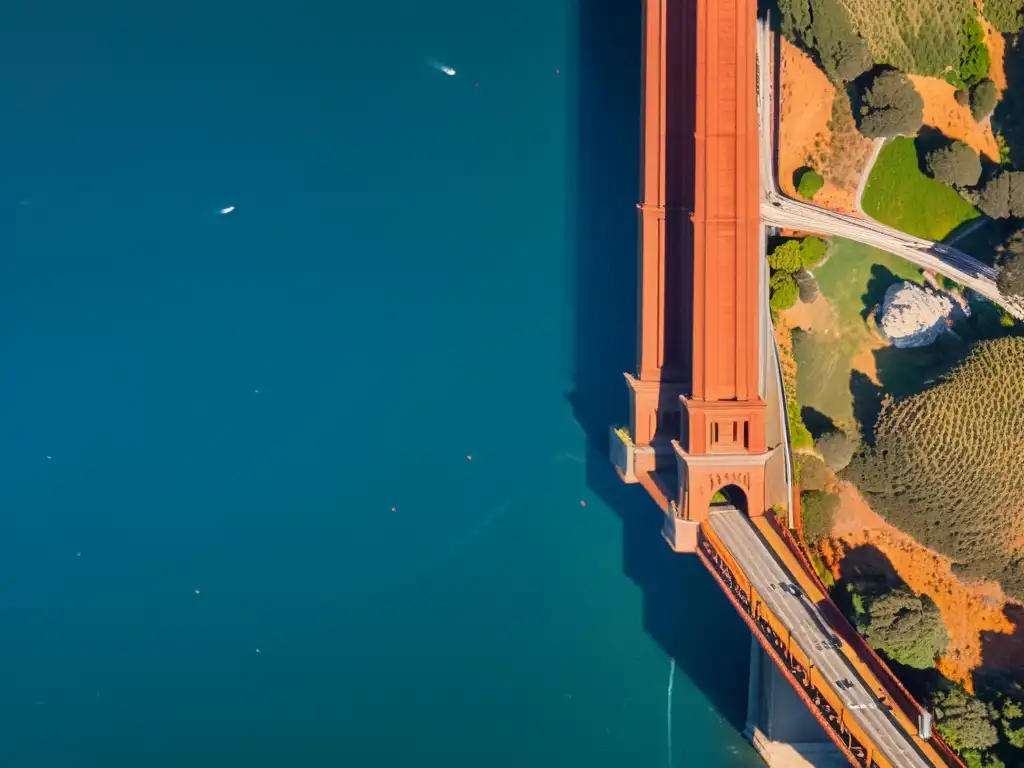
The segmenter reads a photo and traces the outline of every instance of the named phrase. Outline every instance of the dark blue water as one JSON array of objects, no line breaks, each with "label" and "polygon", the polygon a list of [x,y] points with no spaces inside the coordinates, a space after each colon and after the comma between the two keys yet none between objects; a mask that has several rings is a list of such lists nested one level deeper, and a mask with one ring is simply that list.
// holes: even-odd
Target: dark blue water
[{"label": "dark blue water", "polygon": [[[739,735],[746,701],[747,635],[696,560],[673,556],[659,539],[659,516],[639,490],[620,486],[605,457],[606,427],[628,415],[622,371],[633,368],[640,2],[525,2],[491,9],[476,3],[183,2],[170,4],[36,0],[0,12],[0,562],[0,758],[5,766],[200,767],[448,765],[748,766],[756,761]],[[435,58],[459,70],[448,78],[429,65]]]}]

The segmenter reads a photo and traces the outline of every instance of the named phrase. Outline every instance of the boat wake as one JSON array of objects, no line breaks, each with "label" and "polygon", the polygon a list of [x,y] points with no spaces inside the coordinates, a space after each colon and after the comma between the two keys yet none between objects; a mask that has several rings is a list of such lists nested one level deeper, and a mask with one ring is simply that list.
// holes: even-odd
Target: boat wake
[{"label": "boat wake", "polygon": [[443,64],[435,59],[430,60],[430,65],[436,70],[441,72],[446,75],[451,76],[456,75],[456,70],[448,66]]}]

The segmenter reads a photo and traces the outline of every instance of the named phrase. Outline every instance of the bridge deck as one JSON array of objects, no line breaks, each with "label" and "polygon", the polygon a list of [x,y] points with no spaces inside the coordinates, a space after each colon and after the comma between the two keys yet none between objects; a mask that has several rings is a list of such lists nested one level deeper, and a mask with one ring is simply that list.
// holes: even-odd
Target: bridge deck
[{"label": "bridge deck", "polygon": [[875,692],[880,686],[868,682],[835,644],[838,638],[818,609],[802,588],[797,588],[795,594],[787,590],[801,581],[777,558],[746,515],[734,510],[713,513],[707,523],[727,548],[768,608],[785,623],[791,633],[791,638],[811,660],[815,670],[838,696],[848,713],[871,738],[875,746],[894,767],[921,768],[935,764],[924,756],[915,740],[880,701]]}]

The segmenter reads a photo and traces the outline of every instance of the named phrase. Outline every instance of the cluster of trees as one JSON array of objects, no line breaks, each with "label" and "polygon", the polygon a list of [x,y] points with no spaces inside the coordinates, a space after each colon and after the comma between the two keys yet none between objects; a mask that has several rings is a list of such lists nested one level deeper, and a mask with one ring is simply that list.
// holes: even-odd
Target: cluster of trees
[{"label": "cluster of trees", "polygon": [[[990,114],[998,99],[998,91],[988,76],[992,60],[975,5],[969,0],[920,0],[914,14],[902,3],[881,4],[859,0],[777,0],[781,31],[790,40],[813,55],[830,79],[838,85],[854,81],[877,64],[885,67],[861,91],[861,104],[857,119],[861,133],[871,138],[914,135],[920,127],[924,102],[904,72],[944,77],[960,89],[956,95],[961,104],[969,104],[976,121]],[[986,15],[999,16],[1002,26],[1014,26],[1008,19],[1019,12],[1023,0],[994,0],[984,6]],[[1016,6],[1012,11],[999,6]]]},{"label": "cluster of trees", "polygon": [[917,595],[905,587],[891,588],[881,580],[864,580],[847,584],[854,610],[854,620],[858,630],[871,647],[883,653],[889,658],[903,665],[918,669],[930,669],[948,645],[949,637],[937,605],[926,595]]},{"label": "cluster of trees", "polygon": [[945,77],[960,87],[970,86],[987,76],[991,58],[984,40],[984,33],[971,0],[919,0],[909,9],[905,3],[880,3],[873,0],[777,0],[781,30],[786,37],[814,55],[828,75],[835,83],[852,81],[876,64],[886,65],[909,73]]},{"label": "cluster of trees", "polygon": [[[975,204],[984,214],[997,219],[1024,219],[1024,171],[1003,170],[989,180],[975,197]],[[1019,223],[1009,233],[1002,244],[997,248],[997,284],[1001,292],[1007,295],[1024,296],[1024,224]]]},{"label": "cluster of trees", "polygon": [[987,685],[976,695],[970,693],[961,685],[947,681],[936,686],[926,697],[926,703],[935,716],[936,730],[951,747],[960,753],[969,768],[1004,768],[1008,764],[998,756],[999,751],[1011,760],[1010,765],[1020,765],[1024,758],[1024,693],[1019,682],[998,679],[997,685]]},{"label": "cluster of trees", "polygon": [[843,585],[846,599],[838,602],[846,605],[851,621],[870,646],[894,662],[925,672],[912,677],[911,689],[935,717],[936,730],[970,768],[999,768],[1024,764],[1024,685],[1005,674],[976,677],[977,693],[973,693],[934,670],[938,657],[947,652],[950,638],[938,607],[928,595],[915,593],[902,583],[892,584],[883,574],[858,572],[858,576]]},{"label": "cluster of trees", "polygon": [[833,82],[840,83],[853,80],[872,66],[873,62],[870,50],[855,28],[847,10],[840,0],[778,0],[781,30],[788,39],[813,53],[826,73]]},{"label": "cluster of trees", "polygon": [[1006,34],[1013,34],[1019,32],[1024,24],[1024,0],[984,0],[982,11],[984,17],[1000,32]]},{"label": "cluster of trees", "polygon": [[939,383],[917,395],[883,408],[874,428],[874,445],[860,449],[841,476],[855,484],[872,509],[925,545],[953,559],[955,571],[963,576],[998,580],[1007,594],[1024,600],[1024,555],[1015,546],[1019,517],[1024,511],[1024,474],[1020,470],[1020,446],[1024,444],[1024,337],[1004,337],[978,343],[966,360]]},{"label": "cluster of trees", "polygon": [[981,177],[982,169],[981,162],[978,154],[972,147],[961,141],[955,141],[947,145],[934,149],[925,156],[925,166],[928,171],[936,180],[953,187],[962,188],[975,186]]},{"label": "cluster of trees", "polygon": [[817,294],[818,288],[813,276],[807,271],[820,263],[827,253],[827,245],[824,240],[816,237],[787,240],[778,245],[768,256],[768,263],[772,271],[769,283],[770,295],[770,307],[775,312],[783,311],[792,307],[798,299],[810,302]]},{"label": "cluster of trees", "polygon": [[897,135],[914,136],[922,126],[924,105],[923,99],[905,73],[894,70],[886,70],[879,73],[863,91],[859,113],[858,127],[862,134],[870,138],[889,138]]}]

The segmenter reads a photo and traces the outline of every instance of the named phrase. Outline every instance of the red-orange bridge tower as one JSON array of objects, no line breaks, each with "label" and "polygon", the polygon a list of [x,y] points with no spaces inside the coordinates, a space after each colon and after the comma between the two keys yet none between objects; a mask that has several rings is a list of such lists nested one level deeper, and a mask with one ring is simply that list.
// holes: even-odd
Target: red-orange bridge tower
[{"label": "red-orange bridge tower", "polygon": [[712,499],[719,492],[753,516],[770,508],[765,469],[774,452],[766,444],[766,404],[758,391],[762,308],[759,303],[762,254],[758,175],[758,123],[756,109],[756,0],[646,0],[641,189],[639,209],[639,337],[636,375],[626,374],[631,394],[630,431],[614,430],[612,446],[616,465],[626,482],[640,482],[667,514],[665,535],[676,550],[693,551],[697,526],[706,519]]}]

